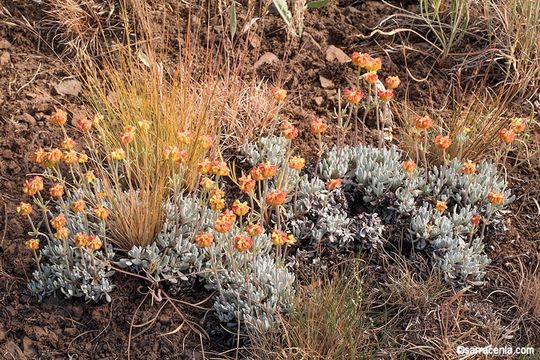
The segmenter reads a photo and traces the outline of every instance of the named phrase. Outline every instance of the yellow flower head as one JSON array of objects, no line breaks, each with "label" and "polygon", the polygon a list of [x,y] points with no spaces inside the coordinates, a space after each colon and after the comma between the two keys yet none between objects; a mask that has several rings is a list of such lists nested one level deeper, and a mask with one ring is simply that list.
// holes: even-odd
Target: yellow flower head
[{"label": "yellow flower head", "polygon": [[29,249],[33,251],[35,251],[39,249],[39,243],[40,243],[39,239],[30,239],[25,242],[25,246]]}]

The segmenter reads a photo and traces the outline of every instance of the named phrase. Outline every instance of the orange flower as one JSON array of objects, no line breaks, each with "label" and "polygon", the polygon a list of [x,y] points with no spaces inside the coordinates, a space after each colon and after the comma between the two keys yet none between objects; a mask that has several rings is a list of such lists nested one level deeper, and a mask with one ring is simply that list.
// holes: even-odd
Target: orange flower
[{"label": "orange flower", "polygon": [[288,234],[287,237],[286,244],[289,245],[294,245],[297,241],[294,235],[292,234]]},{"label": "orange flower", "polygon": [[212,162],[208,159],[204,159],[198,163],[197,168],[198,172],[202,174],[209,174],[212,168]]},{"label": "orange flower", "polygon": [[505,199],[503,194],[495,191],[490,191],[487,197],[489,203],[496,206],[503,204],[503,203]]},{"label": "orange flower", "polygon": [[341,187],[343,180],[338,178],[339,179],[332,179],[327,182],[326,185],[327,190],[334,190],[340,187]]},{"label": "orange flower", "polygon": [[390,76],[385,79],[385,81],[386,87],[390,89],[394,89],[398,87],[399,86],[401,82],[398,76]]},{"label": "orange flower", "polygon": [[104,207],[100,205],[93,209],[94,214],[97,218],[101,220],[105,220],[109,215],[109,211]]},{"label": "orange flower", "polygon": [[78,160],[79,164],[83,164],[87,162],[89,158],[85,153],[79,153],[78,156]]},{"label": "orange flower", "polygon": [[297,170],[301,170],[305,165],[305,159],[301,157],[293,156],[295,157],[291,157],[288,163],[289,167],[292,169]]},{"label": "orange flower", "polygon": [[214,181],[207,177],[203,177],[200,182],[200,185],[203,189],[208,191],[214,187],[215,183]]},{"label": "orange flower", "polygon": [[211,170],[215,175],[222,176],[229,176],[229,169],[227,165],[224,161],[216,160],[212,163],[212,167]]},{"label": "orange flower", "polygon": [[434,143],[435,145],[440,148],[444,150],[448,149],[451,146],[452,142],[450,136],[442,136],[442,134],[438,134],[434,141]]},{"label": "orange flower", "polygon": [[279,190],[275,190],[270,192],[266,195],[266,203],[272,206],[278,206],[284,203],[286,199],[287,194],[285,191]]},{"label": "orange flower", "polygon": [[425,117],[420,117],[415,120],[414,127],[420,130],[424,130],[430,128],[433,124],[433,122],[431,118],[427,116],[423,116]]},{"label": "orange flower", "polygon": [[292,124],[287,121],[282,124],[282,132],[284,137],[290,140],[293,140],[298,137],[299,133],[298,128],[297,128]]},{"label": "orange flower", "polygon": [[238,199],[236,199],[233,203],[231,208],[234,213],[238,216],[244,216],[249,212],[250,208],[247,204],[247,202],[242,202]]},{"label": "orange flower", "polygon": [[73,120],[75,127],[82,131],[88,131],[92,128],[93,122],[85,116],[84,115],[80,115],[82,116],[79,116]]},{"label": "orange flower", "polygon": [[181,150],[176,146],[172,146],[166,145],[164,148],[164,156],[165,160],[169,160],[180,163],[186,162],[188,160],[189,156],[188,152],[185,150]]},{"label": "orange flower", "polygon": [[44,187],[43,180],[44,179],[39,176],[35,176],[35,177],[31,179],[27,179],[23,185],[23,191],[26,195],[33,196],[37,193],[43,190]]},{"label": "orange flower", "polygon": [[261,166],[262,164],[262,174],[265,178],[269,178],[274,177],[277,171],[277,167],[275,164],[267,163],[263,163],[258,166]]},{"label": "orange flower", "polygon": [[362,77],[367,83],[372,85],[376,84],[378,80],[378,76],[376,72],[368,72],[364,74],[363,73]]},{"label": "orange flower", "polygon": [[500,139],[505,143],[507,144],[511,144],[515,139],[516,135],[515,134],[512,130],[505,129],[501,129],[498,134]]},{"label": "orange flower", "polygon": [[28,203],[22,201],[16,209],[16,212],[21,215],[30,215],[32,212],[32,205]]},{"label": "orange flower", "polygon": [[287,91],[284,89],[278,88],[274,89],[274,90],[272,94],[274,99],[278,102],[280,102],[284,101],[287,96]]},{"label": "orange flower", "polygon": [[62,151],[59,149],[52,149],[52,150],[48,152],[45,154],[45,158],[43,162],[43,166],[48,167],[52,167],[54,166],[62,159],[63,155]]},{"label": "orange flower", "polygon": [[83,176],[87,183],[92,183],[96,178],[94,174],[93,170],[90,170],[83,174]]},{"label": "orange flower", "polygon": [[351,57],[353,64],[361,68],[365,68],[369,63],[372,59],[370,55],[366,53],[354,52],[353,52],[351,56]]},{"label": "orange flower", "polygon": [[212,210],[222,210],[225,206],[225,200],[218,194],[212,194],[209,200],[210,206]]},{"label": "orange flower", "polygon": [[52,227],[58,230],[59,229],[66,226],[67,222],[67,220],[64,214],[62,213],[59,214],[59,215],[50,220],[50,223]]},{"label": "orange flower", "polygon": [[259,166],[253,167],[250,171],[250,175],[252,179],[259,181],[264,179],[264,175],[262,173],[262,169],[260,165],[264,165],[263,164],[259,164]]},{"label": "orange flower", "polygon": [[81,247],[86,246],[88,242],[89,238],[89,236],[83,233],[79,233],[81,232],[78,233],[77,232],[73,238],[73,240],[76,246]]},{"label": "orange flower", "polygon": [[80,200],[73,201],[71,204],[71,209],[76,213],[82,212],[85,209],[86,205],[84,200],[82,199],[78,199]]},{"label": "orange flower", "polygon": [[253,242],[250,236],[246,234],[239,234],[241,235],[236,235],[233,239],[233,245],[238,251],[243,252],[248,250],[252,248],[253,244]]},{"label": "orange flower", "polygon": [[476,164],[470,160],[469,160],[463,164],[461,169],[463,174],[469,175],[477,173],[476,172]]},{"label": "orange flower", "polygon": [[239,186],[242,192],[247,193],[249,193],[254,190],[256,183],[252,178],[250,175],[244,175],[238,179],[239,181]]},{"label": "orange flower", "polygon": [[287,235],[285,232],[275,229],[273,231],[272,229],[271,239],[272,243],[277,246],[281,246],[287,243]]},{"label": "orange flower", "polygon": [[263,233],[264,231],[264,227],[259,224],[254,224],[250,223],[246,228],[246,230],[249,235],[253,237],[255,237]]},{"label": "orange flower", "polygon": [[58,198],[62,197],[64,194],[64,186],[61,184],[56,184],[49,188],[49,192],[50,196]]},{"label": "orange flower", "polygon": [[62,148],[63,148],[67,150],[71,150],[75,148],[76,144],[76,142],[71,138],[70,137],[66,137],[62,142],[61,144]]},{"label": "orange flower", "polygon": [[380,91],[379,90],[377,94],[378,96],[383,102],[388,102],[392,100],[394,96],[393,91],[392,89],[385,89],[387,90]]},{"label": "orange flower", "polygon": [[225,194],[226,193],[222,190],[216,187],[217,188],[213,188],[210,193],[211,193],[212,196],[220,197],[220,198],[224,196]]},{"label": "orange flower", "polygon": [[116,148],[118,149],[114,149],[111,153],[111,156],[113,160],[115,160],[119,161],[125,159],[125,152],[123,149],[119,148]]},{"label": "orange flower", "polygon": [[67,113],[63,110],[60,109],[55,111],[49,116],[48,120],[51,124],[59,126],[63,126],[66,123],[67,119]]},{"label": "orange flower", "polygon": [[32,154],[30,158],[31,160],[32,161],[38,164],[42,164],[45,160],[46,158],[46,154],[47,154],[43,148],[38,148],[40,149],[35,150],[33,154]]},{"label": "orange flower", "polygon": [[222,212],[217,218],[214,225],[215,230],[221,233],[224,233],[229,231],[236,219],[236,215],[231,211],[229,210],[225,210],[227,211]]},{"label": "orange flower", "polygon": [[192,143],[193,139],[193,135],[191,131],[189,130],[181,131],[180,129],[177,133],[177,137],[181,145],[182,144],[187,145]]},{"label": "orange flower", "polygon": [[439,212],[442,213],[447,210],[448,207],[446,202],[442,201],[436,201],[435,209]]},{"label": "orange flower", "polygon": [[86,245],[88,249],[92,251],[96,251],[100,249],[102,245],[101,239],[96,235],[92,236],[93,235],[88,235]]},{"label": "orange flower", "polygon": [[211,148],[213,144],[214,140],[213,136],[208,135],[204,135],[200,140],[202,148],[207,150]]},{"label": "orange flower", "polygon": [[144,131],[150,130],[149,129],[151,125],[151,123],[150,122],[146,120],[142,120],[137,122],[137,126]]},{"label": "orange flower", "polygon": [[134,141],[135,132],[136,128],[133,126],[127,126],[121,134],[120,132],[119,138],[120,142],[124,145],[128,144]]},{"label": "orange flower", "polygon": [[66,151],[63,155],[63,159],[64,163],[68,165],[72,165],[78,162],[79,160],[79,158],[77,152],[73,150],[69,150],[71,151]]},{"label": "orange flower", "polygon": [[382,59],[380,58],[371,58],[367,63],[365,66],[366,71],[371,72],[375,72],[381,69],[382,67]]},{"label": "orange flower", "polygon": [[316,118],[312,120],[311,125],[311,132],[316,135],[319,135],[323,133],[327,130],[328,126],[327,124],[322,121],[322,119],[318,118]]},{"label": "orange flower", "polygon": [[25,246],[29,249],[33,251],[35,251],[39,249],[39,243],[40,243],[39,239],[30,239],[25,242]]},{"label": "orange flower", "polygon": [[518,134],[524,132],[526,128],[526,124],[523,119],[519,118],[514,118],[511,122],[510,129],[516,134]]},{"label": "orange flower", "polygon": [[55,237],[60,240],[67,240],[67,239],[69,235],[69,231],[68,229],[64,227],[61,227],[57,229],[57,230],[54,234]]},{"label": "orange flower", "polygon": [[472,225],[477,226],[479,225],[481,220],[481,216],[478,214],[476,214],[471,217],[471,221]]},{"label": "orange flower", "polygon": [[416,163],[414,161],[410,160],[403,162],[403,168],[405,172],[412,173],[417,167]]},{"label": "orange flower", "polygon": [[361,90],[357,89],[345,89],[343,94],[346,101],[351,104],[357,104],[362,100],[363,96],[363,94]]},{"label": "orange flower", "polygon": [[198,246],[202,248],[205,248],[210,246],[214,240],[214,236],[212,233],[208,232],[200,232],[195,235],[195,241]]}]

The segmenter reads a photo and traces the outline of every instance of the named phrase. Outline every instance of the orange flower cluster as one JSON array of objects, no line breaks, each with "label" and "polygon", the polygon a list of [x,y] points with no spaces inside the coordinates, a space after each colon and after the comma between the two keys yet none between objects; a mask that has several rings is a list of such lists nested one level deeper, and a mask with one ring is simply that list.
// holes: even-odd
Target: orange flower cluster
[{"label": "orange flower cluster", "polygon": [[290,158],[288,164],[291,169],[297,170],[301,170],[305,165],[305,158],[295,156]]},{"label": "orange flower cluster", "polygon": [[463,164],[461,169],[463,174],[469,175],[477,173],[476,172],[476,164],[470,160],[469,160]]},{"label": "orange flower cluster", "polygon": [[136,128],[133,126],[127,126],[121,134],[120,132],[119,138],[120,142],[124,145],[126,145],[134,141]]},{"label": "orange flower cluster", "polygon": [[345,89],[343,94],[346,101],[351,104],[355,105],[359,103],[363,98],[363,94],[361,90],[359,89]]},{"label": "orange flower cluster", "polygon": [[17,206],[16,211],[18,214],[26,216],[26,215],[30,215],[32,212],[32,205],[28,203],[24,202],[22,202],[18,205],[20,206]]},{"label": "orange flower cluster", "polygon": [[283,102],[287,96],[287,91],[284,89],[278,88],[274,89],[274,90],[272,94],[274,98],[277,102]]},{"label": "orange flower cluster", "polygon": [[490,191],[488,194],[487,198],[489,203],[496,206],[501,205],[503,204],[505,199],[503,194],[495,191]]},{"label": "orange flower cluster", "polygon": [[176,146],[165,145],[164,148],[163,155],[165,160],[168,160],[179,163],[183,163],[187,161],[189,157],[189,153],[185,150],[181,150]]},{"label": "orange flower cluster", "polygon": [[56,184],[49,188],[49,193],[51,197],[59,198],[63,196],[64,194],[64,186],[61,184]]},{"label": "orange flower cluster", "polygon": [[177,139],[179,140],[180,144],[187,145],[191,144],[193,141],[193,135],[191,131],[190,130],[186,130],[182,131],[180,129],[177,133]]},{"label": "orange flower cluster", "polygon": [[282,132],[284,137],[290,140],[293,140],[297,138],[299,134],[299,132],[298,128],[294,126],[294,125],[287,121],[282,124]]},{"label": "orange flower cluster", "polygon": [[247,202],[242,202],[238,199],[236,199],[233,203],[231,208],[235,215],[240,216],[244,216],[250,211],[250,207],[247,204]]},{"label": "orange flower cluster", "polygon": [[442,213],[447,210],[448,207],[446,202],[442,201],[436,201],[435,209],[439,212]]},{"label": "orange flower cluster", "polygon": [[253,245],[253,242],[251,238],[248,234],[238,234],[240,235],[236,235],[233,239],[233,245],[238,251],[243,252],[251,249]]},{"label": "orange flower cluster", "polygon": [[410,173],[414,172],[414,171],[417,167],[416,163],[413,161],[412,160],[408,160],[403,163],[403,168],[405,172]]},{"label": "orange flower cluster", "polygon": [[281,205],[285,202],[287,194],[287,192],[277,189],[279,190],[274,190],[269,192],[266,196],[266,203],[272,206],[277,206]]},{"label": "orange flower cluster", "polygon": [[415,120],[414,127],[419,130],[425,130],[433,126],[433,121],[430,117],[426,116],[422,116],[424,117],[420,117]]},{"label": "orange flower cluster", "polygon": [[[93,121],[89,119],[86,116],[82,115],[77,117],[73,120],[75,127],[81,131],[85,132],[91,130],[91,129],[93,125]],[[96,116],[96,120],[100,118]]]},{"label": "orange flower cluster", "polygon": [[212,233],[208,232],[200,232],[196,234],[195,239],[196,244],[200,247],[203,248],[209,247],[213,242],[214,240],[214,236]]},{"label": "orange flower cluster", "polygon": [[111,157],[113,160],[120,161],[125,159],[125,151],[121,148],[115,148],[111,153]]},{"label": "orange flower cluster", "polygon": [[398,76],[388,76],[385,80],[385,84],[388,89],[395,89],[400,85],[401,81]]},{"label": "orange flower cluster", "polygon": [[448,149],[451,146],[452,142],[452,138],[451,140],[450,136],[443,136],[442,134],[438,134],[434,141],[434,143],[435,145],[440,148],[444,150]]},{"label": "orange flower cluster", "polygon": [[508,144],[510,144],[515,140],[516,136],[515,132],[511,130],[505,129],[501,129],[498,134],[500,139],[505,143]]},{"label": "orange flower cluster", "polygon": [[326,184],[326,189],[329,190],[334,190],[340,187],[341,187],[343,180],[341,179],[330,179]]},{"label": "orange flower cluster", "polygon": [[67,222],[67,220],[64,214],[62,213],[61,213],[49,221],[51,222],[50,223],[53,228],[57,230],[62,228],[66,226]]},{"label": "orange flower cluster", "polygon": [[273,231],[272,229],[271,239],[272,243],[277,246],[281,246],[286,244],[287,242],[287,234],[284,232],[280,230],[274,229]]},{"label": "orange flower cluster", "polygon": [[239,181],[239,186],[242,192],[247,193],[249,193],[253,191],[255,187],[256,183],[256,181],[249,175],[243,175],[238,179]]},{"label": "orange flower cluster", "polygon": [[210,200],[209,198],[210,207],[214,210],[221,210],[225,207],[225,203],[224,196],[225,195],[224,191],[223,191],[218,188],[213,188],[210,193]]},{"label": "orange flower cluster", "polygon": [[100,205],[98,206],[96,206],[93,210],[94,215],[99,219],[101,220],[105,220],[109,215],[109,211],[104,207]]},{"label": "orange flower cluster", "polygon": [[387,90],[382,90],[377,92],[377,94],[381,101],[386,102],[388,102],[392,100],[394,96],[393,90],[391,89],[385,89]]},{"label": "orange flower cluster", "polygon": [[220,214],[217,218],[214,225],[214,229],[219,232],[221,233],[225,233],[229,231],[231,229],[232,225],[236,220],[236,215],[230,210],[226,210]]},{"label": "orange flower cluster", "polygon": [[511,120],[510,129],[504,128],[500,130],[498,134],[500,139],[506,144],[510,144],[514,142],[516,138],[517,134],[524,132],[526,128],[526,124],[524,119],[519,118],[515,118]]},{"label": "orange flower cluster", "polygon": [[277,171],[277,167],[275,164],[267,163],[260,163],[255,167],[250,170],[250,175],[252,179],[259,181],[267,179],[274,177]]},{"label": "orange flower cluster", "polygon": [[85,247],[90,250],[95,251],[99,250],[101,248],[102,244],[101,240],[98,236],[94,235],[91,235],[83,233],[76,233],[73,239],[77,247]]},{"label": "orange flower cluster", "polygon": [[63,110],[60,109],[55,111],[48,117],[48,121],[52,124],[58,126],[62,126],[66,123],[67,119],[67,113]]},{"label": "orange flower cluster", "polygon": [[23,187],[23,191],[26,195],[33,196],[44,189],[44,187],[43,178],[39,176],[36,176],[31,179],[28,179],[24,182]]},{"label": "orange flower cluster", "polygon": [[327,124],[323,122],[323,120],[319,118],[316,118],[312,120],[311,125],[311,132],[316,135],[319,135],[323,133],[328,129],[328,125]]},{"label": "orange flower cluster", "polygon": [[25,246],[30,250],[35,251],[39,249],[39,243],[40,243],[39,239],[30,239],[25,242]]},{"label": "orange flower cluster", "polygon": [[211,190],[215,186],[215,182],[214,181],[207,177],[203,177],[199,183],[201,187],[202,188],[207,191]]},{"label": "orange flower cluster", "polygon": [[250,223],[246,228],[246,231],[250,236],[255,237],[263,233],[264,231],[263,225]]}]

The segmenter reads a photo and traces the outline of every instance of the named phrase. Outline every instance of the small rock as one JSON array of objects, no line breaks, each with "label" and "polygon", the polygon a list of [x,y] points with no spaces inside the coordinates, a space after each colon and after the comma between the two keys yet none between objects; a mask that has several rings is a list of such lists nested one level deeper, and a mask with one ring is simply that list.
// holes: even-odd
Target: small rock
[{"label": "small rock", "polygon": [[78,332],[76,328],[69,327],[71,328],[65,328],[64,330],[64,334],[67,336],[75,336]]},{"label": "small rock", "polygon": [[264,64],[272,64],[278,62],[279,62],[279,58],[274,54],[270,52],[266,52],[266,53],[262,55],[259,59],[254,65],[255,69],[256,69],[263,65]]},{"label": "small rock", "polygon": [[321,75],[319,75],[319,78],[322,88],[327,89],[329,89],[334,88],[334,84],[330,79],[326,78]]},{"label": "small rock", "polygon": [[33,342],[29,337],[25,336],[22,341],[23,351],[24,355],[25,355],[30,358],[32,358],[36,355],[36,351],[33,345]]},{"label": "small rock", "polygon": [[323,97],[316,97],[315,96],[314,101],[317,106],[322,106],[322,105],[324,101]]},{"label": "small rock", "polygon": [[330,45],[327,50],[326,53],[326,60],[330,62],[337,61],[342,64],[351,61],[350,57],[342,50],[341,49],[334,46],[335,45]]},{"label": "small rock", "polygon": [[77,96],[82,90],[82,86],[80,82],[76,80],[73,79],[69,80],[63,81],[56,85],[54,88],[57,93],[61,95],[68,95]]},{"label": "small rock", "polygon": [[0,68],[2,68],[8,65],[11,61],[10,53],[4,50],[0,56]]},{"label": "small rock", "polygon": [[0,50],[2,50],[9,49],[11,46],[11,44],[8,40],[4,39],[0,39]]},{"label": "small rock", "polygon": [[321,46],[320,45],[313,37],[313,36],[308,33],[304,33],[303,36],[304,48],[306,51],[313,52],[321,52],[322,50]]}]

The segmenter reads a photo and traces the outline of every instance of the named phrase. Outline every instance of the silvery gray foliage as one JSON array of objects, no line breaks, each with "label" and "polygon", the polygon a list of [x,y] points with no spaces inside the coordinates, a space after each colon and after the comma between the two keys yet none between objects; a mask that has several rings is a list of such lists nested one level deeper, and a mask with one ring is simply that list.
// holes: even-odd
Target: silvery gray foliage
[{"label": "silvery gray foliage", "polygon": [[[468,279],[480,280],[484,274],[484,269],[490,260],[483,254],[484,248],[482,239],[469,237],[472,230],[471,217],[477,213],[487,221],[496,221],[506,205],[514,200],[503,178],[497,174],[496,165],[485,161],[478,165],[476,174],[470,175],[461,173],[462,161],[455,159],[447,165],[436,166],[427,171],[420,169],[408,175],[403,169],[403,155],[394,147],[380,149],[372,147],[358,146],[341,149],[333,148],[321,162],[321,176],[325,179],[342,178],[355,184],[363,194],[363,200],[374,205],[381,200],[389,200],[399,214],[410,217],[409,239],[420,249],[427,248],[432,252],[436,263],[443,271],[447,279]],[[496,191],[502,193],[506,200],[502,206],[494,206],[487,201],[489,191]],[[436,201],[446,201],[450,209],[441,214],[430,204]]]},{"label": "silvery gray foliage", "polygon": [[382,236],[383,226],[377,214],[360,214],[353,216],[349,215],[348,203],[341,188],[331,191],[324,189],[322,181],[317,178],[310,181],[304,176],[300,182],[294,201],[285,205],[287,224],[297,239],[306,240],[311,243],[318,242],[324,239],[332,244],[346,248],[346,244],[355,240],[378,246],[382,244]]},{"label": "silvery gray foliage", "polygon": [[166,280],[172,283],[176,283],[178,279],[186,280],[185,274],[203,269],[207,258],[204,250],[198,247],[194,242],[195,233],[211,226],[213,222],[214,214],[211,210],[200,205],[197,198],[179,195],[173,200],[169,200],[165,205],[165,218],[163,226],[155,242],[144,247],[134,246],[128,253],[129,258],[123,258],[116,263],[123,268],[128,267],[138,272],[143,272],[151,279],[156,282]]},{"label": "silvery gray foliage", "polygon": [[[103,299],[111,301],[110,293],[113,288],[111,277],[115,272],[110,270],[109,260],[115,256],[112,246],[104,241],[103,230],[99,224],[88,219],[81,213],[75,213],[70,209],[57,206],[57,215],[61,212],[65,215],[70,236],[67,241],[67,249],[63,240],[58,239],[50,234],[48,241],[42,241],[43,245],[39,251],[40,263],[38,267],[33,273],[33,279],[29,282],[28,287],[31,293],[41,298],[60,292],[67,298],[84,298],[84,300],[97,302]],[[92,252],[75,246],[72,237],[78,232],[88,234],[99,235],[104,245],[100,250]],[[68,204],[75,200],[82,198],[96,200],[95,194],[81,188],[75,191],[67,189],[64,201]],[[96,180],[95,186],[98,192],[101,184]]]},{"label": "silvery gray foliage", "polygon": [[236,321],[243,322],[250,329],[265,331],[275,326],[277,312],[287,311],[292,303],[294,295],[294,286],[295,276],[284,266],[277,264],[271,253],[272,249],[270,238],[268,234],[262,234],[253,238],[253,249],[241,253],[232,247],[232,237],[241,232],[235,224],[230,233],[217,235],[216,240],[208,250],[210,260],[207,265],[207,270],[203,275],[217,292],[216,300],[214,306],[220,320],[229,323]]},{"label": "silvery gray foliage", "polygon": [[255,143],[246,143],[243,149],[247,159],[253,166],[263,162],[269,162],[273,164],[283,164],[289,144],[289,140],[283,137],[273,136],[268,137],[262,137]]}]

